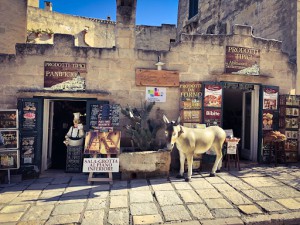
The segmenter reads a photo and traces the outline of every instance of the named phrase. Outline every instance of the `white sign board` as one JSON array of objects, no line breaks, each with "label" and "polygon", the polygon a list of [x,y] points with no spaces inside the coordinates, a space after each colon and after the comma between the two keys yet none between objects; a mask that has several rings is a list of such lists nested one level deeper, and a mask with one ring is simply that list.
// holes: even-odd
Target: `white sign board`
[{"label": "white sign board", "polygon": [[84,158],[83,161],[83,171],[81,172],[119,172],[119,158]]},{"label": "white sign board", "polygon": [[151,102],[166,102],[166,88],[156,87],[146,87],[146,101]]},{"label": "white sign board", "polygon": [[228,141],[227,144],[227,154],[236,154],[237,147],[238,141]]}]

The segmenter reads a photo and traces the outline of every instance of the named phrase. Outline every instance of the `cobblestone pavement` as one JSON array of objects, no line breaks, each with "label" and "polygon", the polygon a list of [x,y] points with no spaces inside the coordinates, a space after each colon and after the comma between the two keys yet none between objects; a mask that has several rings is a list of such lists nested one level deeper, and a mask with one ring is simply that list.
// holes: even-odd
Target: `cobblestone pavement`
[{"label": "cobblestone pavement", "polygon": [[13,184],[0,184],[0,224],[50,224],[82,224],[86,225],[113,224],[123,224],[127,225],[146,224],[220,225],[227,224],[235,225],[250,224],[300,224],[300,164],[287,167],[281,166],[276,167],[255,165],[238,171],[225,171],[214,177],[208,177],[209,173],[193,174],[192,181],[188,183],[174,177],[154,179],[142,179],[127,181],[114,180],[113,184],[99,183],[88,184],[86,174],[56,173],[45,173],[38,179],[26,180]]}]

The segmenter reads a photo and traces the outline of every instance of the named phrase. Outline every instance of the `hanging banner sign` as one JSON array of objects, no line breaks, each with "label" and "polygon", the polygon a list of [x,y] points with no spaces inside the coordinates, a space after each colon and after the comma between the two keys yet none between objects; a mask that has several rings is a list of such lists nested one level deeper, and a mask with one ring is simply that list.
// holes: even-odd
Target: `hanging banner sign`
[{"label": "hanging banner sign", "polygon": [[278,93],[278,90],[270,88],[265,88],[263,91],[263,109],[276,110],[277,110]]},{"label": "hanging banner sign", "polygon": [[236,74],[255,75],[259,75],[260,73],[260,69],[259,65],[260,61],[260,50],[258,49],[241,47],[231,46],[226,46],[226,54],[225,69],[225,73]]},{"label": "hanging banner sign", "polygon": [[150,87],[146,87],[146,101],[151,102],[166,102],[166,88]]},{"label": "hanging banner sign", "polygon": [[83,161],[83,171],[81,172],[119,172],[119,158],[84,158]]},{"label": "hanging banner sign", "polygon": [[81,90],[85,90],[85,79],[87,71],[86,63],[70,62],[52,62],[46,61],[44,64],[44,89],[49,90],[75,91]]},{"label": "hanging banner sign", "polygon": [[205,107],[221,107],[222,101],[222,86],[218,85],[206,85],[205,87],[204,104]]}]

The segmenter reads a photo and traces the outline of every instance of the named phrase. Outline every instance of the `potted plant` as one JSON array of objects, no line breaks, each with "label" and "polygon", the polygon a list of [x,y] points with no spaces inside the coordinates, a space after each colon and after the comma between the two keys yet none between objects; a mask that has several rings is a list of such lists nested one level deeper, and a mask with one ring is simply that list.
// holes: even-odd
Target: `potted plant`
[{"label": "potted plant", "polygon": [[154,102],[143,102],[141,108],[134,108],[130,106],[121,109],[122,114],[126,117],[129,122],[125,127],[126,133],[132,141],[134,150],[131,152],[122,152],[120,155],[120,168],[122,175],[122,179],[143,178],[161,176],[168,176],[169,172],[171,159],[170,152],[162,149],[163,145],[162,140],[158,137],[158,133],[164,128],[163,113],[161,109],[157,108],[155,115],[151,117],[151,112],[155,104]]}]

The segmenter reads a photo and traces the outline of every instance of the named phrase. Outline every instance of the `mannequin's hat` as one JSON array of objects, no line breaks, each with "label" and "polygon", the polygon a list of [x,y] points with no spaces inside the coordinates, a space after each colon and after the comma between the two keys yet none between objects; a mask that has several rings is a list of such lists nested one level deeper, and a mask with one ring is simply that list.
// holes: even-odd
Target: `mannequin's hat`
[{"label": "mannequin's hat", "polygon": [[77,113],[73,113],[74,117],[74,120],[79,120],[80,118],[80,113],[78,111]]}]

